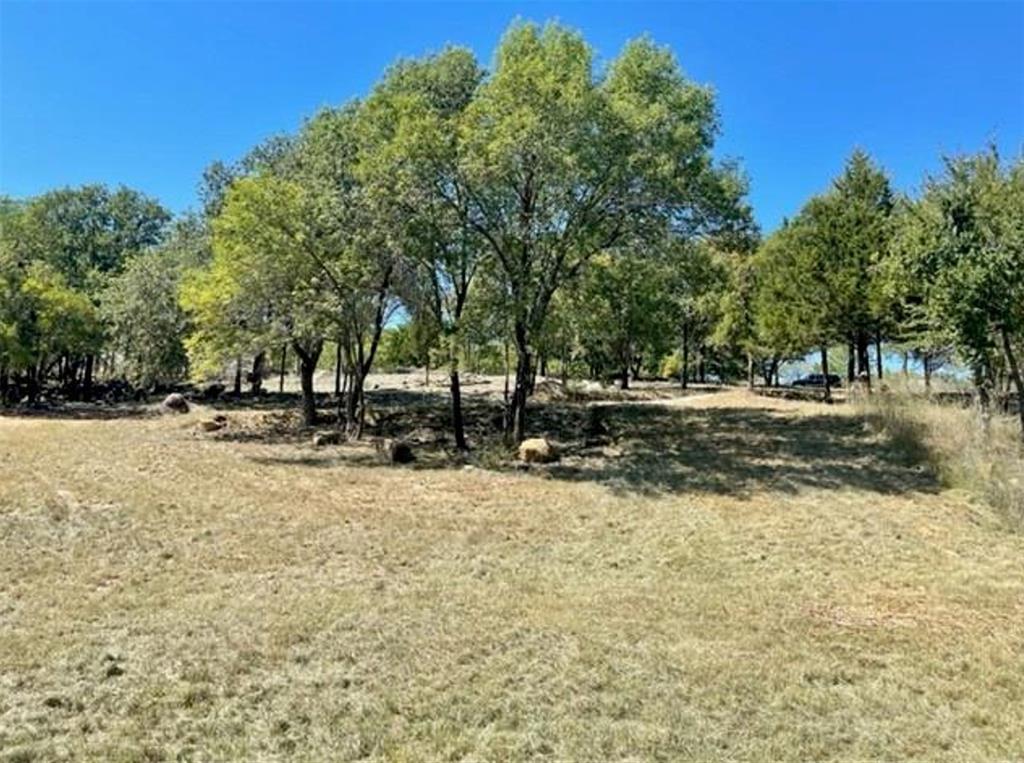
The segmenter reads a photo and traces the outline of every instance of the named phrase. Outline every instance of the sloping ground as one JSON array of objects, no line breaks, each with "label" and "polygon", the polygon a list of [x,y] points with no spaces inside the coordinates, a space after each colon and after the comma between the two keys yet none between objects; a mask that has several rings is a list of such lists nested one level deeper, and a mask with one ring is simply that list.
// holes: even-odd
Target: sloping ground
[{"label": "sloping ground", "polygon": [[469,470],[357,466],[303,444],[203,438],[182,418],[69,420],[0,418],[0,760],[747,760],[1020,760],[1024,751],[1024,540],[925,474],[839,409],[728,392],[666,406],[610,406],[606,418],[623,454],[600,467],[570,464],[527,474]]}]

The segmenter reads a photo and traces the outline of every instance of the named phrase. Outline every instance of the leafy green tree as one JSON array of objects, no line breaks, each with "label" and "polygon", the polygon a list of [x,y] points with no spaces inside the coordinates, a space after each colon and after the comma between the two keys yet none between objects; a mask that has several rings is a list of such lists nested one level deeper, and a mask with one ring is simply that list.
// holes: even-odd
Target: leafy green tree
[{"label": "leafy green tree", "polygon": [[[983,411],[988,409],[995,365],[1001,352],[1017,394],[1024,399],[1017,348],[1024,332],[1024,159],[1004,166],[994,148],[978,154],[946,159],[943,174],[927,179],[921,199],[905,207],[893,245],[897,281],[915,283],[902,292],[913,296],[909,312],[925,326],[934,344],[948,338],[970,367]],[[1024,410],[1022,414],[1022,434],[1024,438]]]},{"label": "leafy green tree", "polygon": [[524,437],[526,399],[532,372],[531,357],[555,292],[597,256],[654,231],[661,233],[668,220],[689,234],[706,226],[708,199],[703,191],[714,172],[709,155],[716,127],[712,93],[687,81],[670,52],[643,39],[628,44],[603,77],[595,77],[592,50],[578,34],[557,25],[514,24],[505,34],[496,53],[494,70],[478,89],[462,120],[459,148],[463,185],[450,190],[450,202],[487,243],[508,298],[517,363],[510,432],[515,441]]},{"label": "leafy green tree", "polygon": [[264,347],[289,343],[299,359],[305,425],[313,425],[317,419],[313,380],[329,323],[324,301],[326,292],[315,248],[319,245],[315,235],[315,207],[306,191],[298,184],[269,175],[242,178],[233,183],[212,226],[213,260],[207,268],[192,273],[182,288],[182,304],[194,321],[195,331],[186,343],[198,370],[238,353],[241,347]]},{"label": "leafy green tree", "polygon": [[187,330],[187,317],[178,300],[182,270],[180,264],[165,251],[139,255],[130,260],[124,271],[114,279],[102,296],[103,314],[113,349],[123,360],[127,379],[142,387],[155,387],[179,380],[187,374],[188,360],[183,341]]},{"label": "leafy green tree", "polygon": [[[28,200],[21,206],[16,227],[1,234],[15,251],[15,256],[21,263],[45,263],[61,276],[62,289],[70,289],[85,295],[96,307],[104,287],[119,273],[130,258],[155,246],[163,240],[170,215],[157,201],[124,186],[112,192],[102,185],[87,185],[81,187],[54,190]],[[80,377],[86,396],[91,391],[95,358],[102,351],[104,333],[88,333],[95,343],[91,346],[74,343],[78,357],[65,357],[58,365],[65,385],[78,386]],[[34,383],[44,385],[47,379],[39,378]]]},{"label": "leafy green tree", "polygon": [[380,217],[394,220],[394,229],[401,232],[400,254],[408,271],[404,297],[407,304],[419,313],[429,312],[445,347],[449,372],[453,433],[457,448],[468,449],[463,418],[459,369],[462,340],[463,318],[473,281],[486,253],[483,237],[466,222],[466,200],[458,195],[463,182],[458,160],[458,131],[461,120],[484,74],[471,54],[463,49],[451,48],[440,54],[417,61],[403,61],[392,68],[367,100],[362,117],[367,143],[360,164],[360,175]]},{"label": "leafy green tree", "polygon": [[21,245],[30,259],[45,261],[63,275],[69,288],[82,289],[93,297],[105,286],[105,277],[120,272],[129,257],[158,244],[163,240],[171,214],[158,203],[137,191],[123,187],[112,191],[101,185],[87,185],[77,188],[67,188],[51,191],[30,199],[25,206]]}]

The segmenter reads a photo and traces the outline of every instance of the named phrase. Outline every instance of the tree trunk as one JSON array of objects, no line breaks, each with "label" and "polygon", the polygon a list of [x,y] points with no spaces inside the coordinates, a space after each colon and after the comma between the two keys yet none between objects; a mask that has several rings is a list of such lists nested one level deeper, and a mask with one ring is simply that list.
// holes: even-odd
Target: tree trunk
[{"label": "tree trunk", "polygon": [[858,378],[863,377],[867,385],[869,392],[871,388],[871,375],[869,351],[869,341],[867,331],[860,330],[857,334],[856,348],[857,352],[857,370]]},{"label": "tree trunk", "polygon": [[452,424],[456,448],[462,451],[468,451],[468,446],[466,441],[461,397],[460,379],[459,374],[458,367],[454,366],[451,371],[450,376],[450,386],[452,413]]},{"label": "tree trunk", "polygon": [[985,365],[982,361],[975,361],[972,366],[974,384],[976,392],[983,430],[986,437],[988,436],[990,429],[990,396],[988,386],[989,383],[987,371]]},{"label": "tree trunk", "polygon": [[856,378],[856,371],[855,367],[856,357],[856,352],[855,343],[851,337],[848,342],[847,371],[847,379],[848,385],[852,385]]},{"label": "tree trunk", "polygon": [[503,402],[503,429],[507,440],[511,429],[510,373],[510,352],[507,338],[504,343],[504,379]]},{"label": "tree trunk", "polygon": [[92,396],[94,364],[95,356],[91,354],[86,356],[85,363],[83,390],[83,399],[90,400]]},{"label": "tree trunk", "polygon": [[902,353],[902,374],[905,378],[909,376],[909,352],[905,350]]},{"label": "tree trunk", "polygon": [[931,378],[932,370],[930,357],[930,353],[924,353],[922,358],[923,362],[924,383],[927,390],[931,390]]},{"label": "tree trunk", "polygon": [[334,393],[336,398],[340,398],[341,390],[342,362],[342,353],[341,342],[339,339],[336,344],[335,363],[335,372]]},{"label": "tree trunk", "polygon": [[882,341],[881,331],[876,331],[875,339],[876,359],[876,365],[877,377],[880,381],[883,377],[883,364]]},{"label": "tree trunk", "polygon": [[349,387],[346,399],[346,426],[348,435],[358,440],[362,437],[365,424],[365,402],[364,395],[365,377],[360,371],[361,364],[357,362],[350,378]]},{"label": "tree trunk", "polygon": [[284,387],[286,371],[287,349],[287,344],[283,344],[281,350],[281,357],[279,373],[279,393],[284,393]]},{"label": "tree trunk", "polygon": [[305,426],[310,427],[315,425],[317,421],[317,414],[314,385],[314,376],[316,368],[322,349],[322,340],[317,340],[308,351],[297,342],[293,342],[293,347],[300,361],[299,365],[300,383],[302,395],[303,422]]},{"label": "tree trunk", "polygon": [[698,378],[700,384],[706,384],[706,379],[705,352],[704,347],[701,347],[698,356]]},{"label": "tree trunk", "polygon": [[688,323],[684,322],[682,329],[681,363],[680,372],[681,388],[686,391],[688,384],[688,380],[687,376],[688,372],[689,354],[689,328]]},{"label": "tree trunk", "polygon": [[752,352],[747,352],[747,383],[748,389],[753,389],[755,380],[754,363],[754,358]]},{"label": "tree trunk", "polygon": [[548,374],[547,367],[547,355],[541,355],[538,362],[538,372],[541,377],[546,378]]},{"label": "tree trunk", "polygon": [[508,433],[513,444],[518,444],[525,438],[526,426],[526,404],[531,373],[531,361],[526,326],[521,322],[517,321],[514,331],[517,361],[514,387],[512,394],[510,416],[511,431]]},{"label": "tree trunk", "polygon": [[250,391],[252,396],[256,397],[262,392],[263,373],[266,355],[265,351],[260,351],[254,358],[252,369],[249,379],[250,383]]},{"label": "tree trunk", "polygon": [[828,403],[832,403],[831,384],[829,377],[829,367],[827,346],[823,344],[821,347],[821,360],[822,372],[824,379],[825,388],[824,395],[824,402]]},{"label": "tree trunk", "polygon": [[1008,330],[1003,325],[1001,332],[1004,352],[1006,356],[1011,378],[1012,378],[1017,395],[1017,408],[1021,426],[1020,437],[1024,443],[1024,380],[1022,380],[1021,374],[1016,355],[1013,350],[1012,343]]}]

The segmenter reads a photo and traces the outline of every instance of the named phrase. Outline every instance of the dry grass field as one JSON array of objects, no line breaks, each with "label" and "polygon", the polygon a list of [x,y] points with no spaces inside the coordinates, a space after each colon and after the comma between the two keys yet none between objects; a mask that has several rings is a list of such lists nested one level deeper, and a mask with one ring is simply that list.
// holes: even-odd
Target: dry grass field
[{"label": "dry grass field", "polygon": [[[1024,761],[1024,536],[910,459],[904,448],[867,429],[853,408],[762,398],[731,391],[660,403],[603,405],[615,451],[569,454],[562,464],[520,472],[488,461],[463,469],[435,456],[408,467],[385,466],[367,448],[312,448],[307,437],[259,436],[274,412],[228,409],[229,429],[210,435],[196,432],[198,412],[180,416],[0,417],[0,760],[627,761]],[[583,404],[562,404],[570,417]]]}]

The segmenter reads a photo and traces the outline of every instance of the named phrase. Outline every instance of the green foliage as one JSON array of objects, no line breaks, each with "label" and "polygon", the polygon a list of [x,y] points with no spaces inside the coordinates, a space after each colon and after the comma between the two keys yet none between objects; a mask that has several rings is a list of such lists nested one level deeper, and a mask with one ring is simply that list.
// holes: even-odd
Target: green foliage
[{"label": "green foliage", "polygon": [[88,297],[70,287],[62,274],[50,264],[43,262],[32,262],[25,270],[19,289],[21,320],[15,325],[16,349],[7,356],[13,368],[34,364],[44,370],[47,363],[60,356],[86,353],[102,340],[102,327],[95,307]]},{"label": "green foliage", "polygon": [[295,340],[304,341],[323,336],[326,321],[322,301],[326,289],[314,249],[319,245],[312,230],[315,216],[309,196],[299,184],[267,174],[236,180],[226,195],[221,212],[212,224],[212,261],[204,268],[190,272],[181,287],[181,305],[193,320],[194,330],[186,342],[194,374],[201,376],[217,372],[225,361],[242,353]]},{"label": "green foliage", "polygon": [[139,255],[130,260],[125,269],[107,288],[102,297],[103,314],[111,340],[111,346],[122,360],[125,376],[136,385],[146,387],[178,381],[187,374],[188,360],[183,341],[187,330],[187,318],[178,300],[182,270],[179,264],[166,252]]},{"label": "green foliage", "polygon": [[947,159],[944,174],[927,180],[921,200],[902,205],[894,248],[895,264],[892,273],[899,294],[910,304],[910,313],[936,344],[949,339],[969,362],[989,364],[995,343],[995,333],[1003,329],[1018,337],[1024,327],[1024,160],[1004,168],[993,149],[978,155]]},{"label": "green foliage", "polygon": [[63,275],[69,287],[95,295],[102,289],[108,276],[120,272],[129,257],[161,242],[171,215],[155,201],[134,190],[122,187],[112,192],[101,185],[87,185],[79,188],[67,188],[48,192],[29,200],[24,208],[18,245],[27,259],[47,262]]}]

